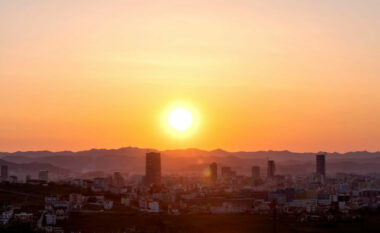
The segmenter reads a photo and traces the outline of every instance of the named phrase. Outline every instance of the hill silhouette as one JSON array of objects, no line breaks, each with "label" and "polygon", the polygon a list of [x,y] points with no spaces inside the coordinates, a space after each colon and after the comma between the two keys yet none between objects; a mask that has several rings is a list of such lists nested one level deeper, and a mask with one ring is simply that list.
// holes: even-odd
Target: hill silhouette
[{"label": "hill silhouette", "polygon": [[8,167],[9,175],[16,175],[19,179],[24,180],[27,175],[29,175],[32,179],[36,179],[38,178],[38,174],[40,170],[48,170],[49,172],[49,177],[50,179],[61,178],[66,176],[70,173],[69,169],[60,168],[56,166],[52,165],[48,163],[43,163],[36,161],[29,162],[23,163],[17,163],[8,161],[1,159],[0,160],[0,165],[7,165]]},{"label": "hill silhouette", "polygon": [[[207,168],[209,163],[213,162],[217,162],[219,166],[230,166],[240,174],[250,174],[251,166],[256,165],[260,166],[262,175],[265,175],[266,169],[266,163],[268,159],[275,160],[277,173],[294,175],[311,173],[315,171],[315,155],[318,153],[298,153],[287,151],[282,151],[230,152],[219,149],[210,151],[191,148],[192,149],[170,150],[161,151],[162,157],[162,167],[164,173],[179,173],[183,174],[198,173]],[[118,171],[143,174],[145,167],[145,153],[148,151],[157,151],[153,149],[130,147],[117,149],[95,149],[75,152],[67,151],[58,152],[42,151],[33,151],[9,153],[5,152],[0,153],[0,159],[17,164],[34,163],[48,164],[78,173],[85,173],[97,171],[108,172]],[[380,152],[376,152],[358,151],[360,152],[338,153],[326,153],[327,174],[341,172],[356,173],[361,174],[378,172],[380,167]]]}]

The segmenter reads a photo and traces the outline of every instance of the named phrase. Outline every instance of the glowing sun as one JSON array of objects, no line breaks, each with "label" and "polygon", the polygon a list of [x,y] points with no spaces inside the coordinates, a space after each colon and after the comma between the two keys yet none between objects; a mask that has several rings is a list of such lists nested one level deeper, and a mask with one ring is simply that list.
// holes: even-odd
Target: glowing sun
[{"label": "glowing sun", "polygon": [[172,111],[171,111],[169,115],[168,120],[169,123],[172,128],[179,131],[183,131],[187,129],[192,125],[193,119],[192,114],[187,110],[183,108],[177,108]]}]

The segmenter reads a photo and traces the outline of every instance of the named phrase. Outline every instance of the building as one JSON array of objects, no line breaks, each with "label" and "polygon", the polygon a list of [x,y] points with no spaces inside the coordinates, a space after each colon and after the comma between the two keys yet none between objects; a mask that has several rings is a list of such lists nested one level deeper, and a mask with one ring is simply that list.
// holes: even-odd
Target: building
[{"label": "building", "polygon": [[0,215],[0,225],[2,224],[4,225],[8,223],[12,217],[14,213],[14,209],[12,207],[12,209],[5,211],[3,211]]},{"label": "building", "polygon": [[150,152],[146,153],[146,164],[145,179],[144,181],[146,185],[156,184],[157,185],[161,184],[161,158],[160,153],[154,152]]},{"label": "building", "polygon": [[16,176],[9,176],[8,182],[9,181],[11,183],[17,183],[18,179],[18,177]]},{"label": "building", "polygon": [[86,197],[81,194],[73,193],[72,192],[69,196],[69,199],[70,203],[80,203],[84,202],[85,198]]},{"label": "building", "polygon": [[48,171],[46,170],[40,170],[39,173],[38,177],[40,178],[38,179],[46,182],[48,182]]},{"label": "building", "polygon": [[316,155],[316,173],[317,175],[321,175],[325,176],[326,169],[325,166],[325,155],[323,154],[320,154]]},{"label": "building", "polygon": [[260,180],[260,167],[258,166],[252,166],[252,171],[251,169],[252,174],[251,175],[253,180]]},{"label": "building", "polygon": [[20,213],[14,214],[14,219],[19,220],[25,222],[29,222],[33,220],[33,214],[31,213],[22,212]]},{"label": "building", "polygon": [[1,168],[1,181],[4,182],[8,181],[8,166],[6,165],[2,165]]},{"label": "building", "polygon": [[225,178],[226,177],[230,177],[232,173],[232,171],[231,167],[229,167],[225,166],[227,167],[222,167],[221,170],[221,176]]},{"label": "building", "polygon": [[104,200],[103,204],[103,208],[106,210],[109,210],[113,208],[113,204],[114,204],[112,200]]},{"label": "building", "polygon": [[113,186],[118,187],[123,187],[125,183],[124,179],[120,172],[114,172],[112,179],[112,182]]},{"label": "building", "polygon": [[209,169],[210,167],[210,179],[212,182],[216,182],[217,178],[217,164],[215,163],[211,163]]},{"label": "building", "polygon": [[95,184],[91,187],[92,191],[96,192],[107,191],[109,190],[109,185],[110,187],[109,180],[107,178],[101,177],[97,177],[93,179],[93,184]]},{"label": "building", "polygon": [[272,160],[268,160],[267,176],[269,178],[270,178],[274,177],[275,173],[275,162]]},{"label": "building", "polygon": [[55,225],[56,223],[57,217],[56,215],[52,213],[49,213],[45,215],[46,226],[47,225]]}]

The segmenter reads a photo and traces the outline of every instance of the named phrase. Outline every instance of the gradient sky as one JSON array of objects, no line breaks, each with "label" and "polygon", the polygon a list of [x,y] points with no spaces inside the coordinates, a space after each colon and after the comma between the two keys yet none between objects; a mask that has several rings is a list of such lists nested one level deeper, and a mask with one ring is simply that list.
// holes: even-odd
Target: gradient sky
[{"label": "gradient sky", "polygon": [[[380,5],[378,0],[308,0],[268,1],[224,0],[152,1],[142,0],[98,1],[2,0],[0,4],[0,151],[35,150],[79,150],[93,148],[116,148],[124,146],[133,146],[163,149],[194,147],[203,149],[250,150],[333,151],[380,150]],[[168,107],[179,101],[196,110],[200,120],[197,128],[189,137],[177,137],[168,133],[163,129],[161,117]]]}]

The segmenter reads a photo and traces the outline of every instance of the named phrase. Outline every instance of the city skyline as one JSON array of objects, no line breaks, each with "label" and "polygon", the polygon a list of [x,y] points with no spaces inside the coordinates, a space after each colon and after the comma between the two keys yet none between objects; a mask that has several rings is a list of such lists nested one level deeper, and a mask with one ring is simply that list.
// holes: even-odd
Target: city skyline
[{"label": "city skyline", "polygon": [[[363,175],[348,173],[329,174],[325,180],[326,164],[325,154],[318,154],[314,156],[313,168],[306,174],[301,176],[287,175],[276,172],[276,160],[267,160],[267,177],[260,176],[260,167],[252,163],[252,174],[246,175],[237,174],[230,166],[221,166],[215,162],[202,165],[210,169],[208,173],[194,175],[161,175],[161,153],[147,151],[145,155],[145,176],[123,173],[117,171],[99,176],[83,179],[79,174],[54,180],[48,178],[48,170],[39,170],[38,179],[33,179],[29,176],[24,180],[12,175],[0,182],[0,194],[7,197],[5,206],[1,208],[0,230],[27,229],[31,232],[52,231],[63,233],[88,230],[93,231],[106,232],[118,230],[130,232],[155,232],[159,229],[164,232],[173,232],[167,229],[186,229],[194,233],[193,227],[212,230],[229,228],[237,232],[250,232],[254,229],[261,232],[292,232],[296,229],[304,229],[326,231],[335,229],[340,232],[346,229],[355,232],[364,232],[368,229],[379,229],[376,219],[378,219],[380,186],[378,173]],[[37,190],[45,195],[33,195],[33,205],[25,201],[32,194],[27,190]],[[128,218],[110,222],[103,220],[110,214]],[[2,165],[2,178],[14,173],[12,169],[8,170],[7,165]],[[374,219],[374,223],[365,227],[357,218]],[[236,224],[244,224],[243,218],[248,218],[249,229],[236,227]],[[204,225],[198,218],[205,219],[211,217],[218,220]],[[165,220],[157,224],[153,221],[145,221],[155,216]],[[144,220],[142,225],[137,220],[126,221],[131,218]],[[262,223],[251,222],[256,219],[261,219]],[[95,218],[99,221],[94,225]],[[90,219],[89,223],[83,219]],[[225,223],[222,219],[229,219]],[[222,171],[219,177],[218,170]],[[193,221],[190,225],[187,221]]]}]

